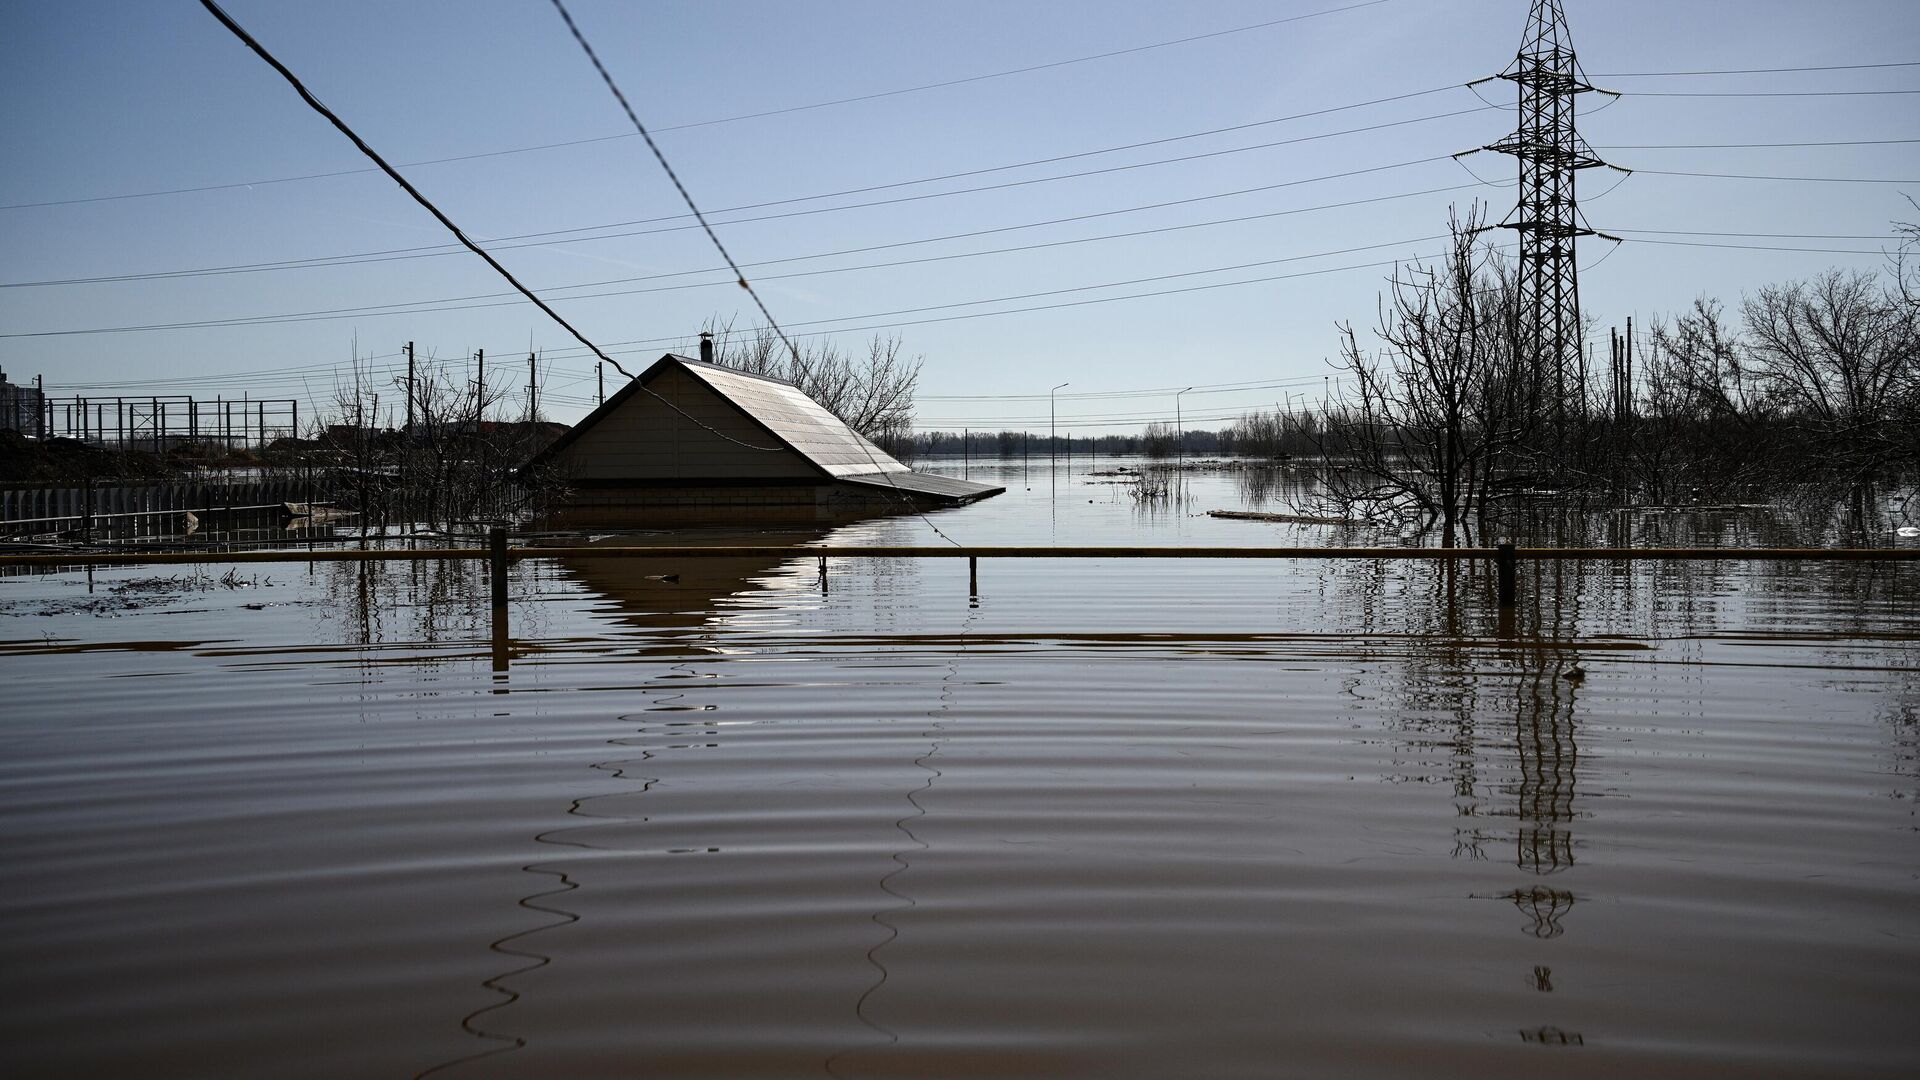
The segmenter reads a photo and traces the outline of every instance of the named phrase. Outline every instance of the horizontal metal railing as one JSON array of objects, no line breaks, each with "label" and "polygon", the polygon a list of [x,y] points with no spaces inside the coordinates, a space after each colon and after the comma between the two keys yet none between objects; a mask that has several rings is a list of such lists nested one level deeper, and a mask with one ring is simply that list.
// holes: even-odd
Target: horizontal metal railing
[{"label": "horizontal metal railing", "polygon": [[968,559],[970,592],[977,592],[979,559],[1253,559],[1461,561],[1488,560],[1495,571],[1499,606],[1509,609],[1517,603],[1519,561],[1689,560],[1694,561],[1920,561],[1920,548],[1525,548],[1504,544],[1492,548],[1328,547],[926,546],[880,545],[814,546],[776,545],[668,546],[508,546],[504,529],[491,530],[488,547],[157,552],[43,552],[0,556],[0,571],[10,566],[81,566],[487,560],[489,564],[491,600],[499,615],[508,604],[508,565],[528,558],[630,559],[670,560],[707,558],[818,559],[824,588],[829,558]]},{"label": "horizontal metal railing", "polygon": [[[723,545],[719,546],[523,546],[504,549],[508,563],[530,558],[661,559],[708,558],[1160,559],[1389,559],[1421,561],[1498,560],[1503,553],[1500,547],[1415,548],[1398,547],[911,546],[895,545],[801,546],[787,545]],[[132,552],[64,551],[0,555],[0,566],[82,566],[342,562],[493,560],[496,552],[486,547],[421,548]],[[1694,561],[1920,561],[1920,548],[1570,548],[1514,547],[1510,552],[1517,561],[1689,560]]]}]

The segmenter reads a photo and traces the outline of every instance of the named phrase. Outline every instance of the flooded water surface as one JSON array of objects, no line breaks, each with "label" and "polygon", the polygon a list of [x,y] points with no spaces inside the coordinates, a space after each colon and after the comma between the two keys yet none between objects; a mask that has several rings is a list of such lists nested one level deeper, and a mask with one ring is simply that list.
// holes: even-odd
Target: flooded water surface
[{"label": "flooded water surface", "polygon": [[[983,560],[974,593],[961,559],[798,561],[606,559],[521,562],[505,636],[492,634],[481,567],[424,564],[120,568],[0,579],[0,832],[0,1028],[6,1075],[644,1077],[1909,1076],[1920,1060],[1920,565],[1569,563],[1525,568],[1518,612],[1501,617],[1483,567],[1390,562]],[[1181,499],[1139,504],[1119,485],[1015,469],[991,473],[1008,494],[958,511],[749,539],[764,542],[1034,544],[1260,545],[1383,542],[1318,526],[1208,519],[1205,509],[1266,506],[1268,493],[1232,475],[1196,476]],[[1765,539],[1771,524],[1738,518],[1698,527]]]}]

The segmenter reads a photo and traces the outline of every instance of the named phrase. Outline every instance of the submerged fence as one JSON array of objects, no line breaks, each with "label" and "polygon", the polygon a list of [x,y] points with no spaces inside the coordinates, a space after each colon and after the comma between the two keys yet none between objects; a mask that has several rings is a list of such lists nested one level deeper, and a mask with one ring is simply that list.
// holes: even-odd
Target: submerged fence
[{"label": "submerged fence", "polygon": [[148,519],[150,524],[189,513],[200,514],[264,509],[286,503],[308,503],[327,495],[327,487],[312,480],[285,477],[205,482],[176,481],[54,485],[29,484],[0,486],[0,534],[58,531],[87,531],[96,523],[105,525],[116,520]]},{"label": "submerged fence", "polygon": [[0,567],[84,567],[130,565],[424,561],[485,561],[490,565],[491,601],[499,609],[509,603],[508,565],[519,560],[553,558],[674,560],[708,558],[818,559],[824,582],[829,558],[967,559],[970,584],[976,592],[980,559],[1384,560],[1454,562],[1484,561],[1494,570],[1500,606],[1513,607],[1517,601],[1517,566],[1523,561],[1770,561],[1897,562],[1920,561],[1920,548],[1520,548],[1511,544],[1466,548],[1342,547],[898,546],[886,545],[812,546],[774,545],[714,546],[508,546],[506,530],[494,528],[486,548],[266,550],[218,552],[48,552],[0,556]]}]

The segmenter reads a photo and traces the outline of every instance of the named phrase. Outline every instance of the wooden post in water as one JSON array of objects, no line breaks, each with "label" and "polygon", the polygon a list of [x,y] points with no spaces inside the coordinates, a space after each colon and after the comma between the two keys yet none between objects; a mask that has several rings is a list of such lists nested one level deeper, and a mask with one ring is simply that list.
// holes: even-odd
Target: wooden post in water
[{"label": "wooden post in water", "polygon": [[1517,602],[1517,559],[1513,543],[1509,540],[1503,540],[1497,545],[1495,558],[1498,586],[1498,605],[1504,609],[1514,608]]},{"label": "wooden post in water", "polygon": [[828,591],[828,568],[827,557],[823,555],[819,557],[818,567],[820,587],[823,595],[826,595]]},{"label": "wooden post in water", "polygon": [[505,527],[495,526],[489,529],[489,579],[491,595],[491,648],[492,670],[496,672],[507,672],[510,664],[509,637],[507,535]]},{"label": "wooden post in water", "polygon": [[978,594],[977,573],[977,557],[969,556],[969,597],[977,598]]},{"label": "wooden post in water", "polygon": [[503,619],[508,603],[507,578],[507,535],[504,527],[494,526],[489,529],[489,558],[491,601],[495,620]]}]

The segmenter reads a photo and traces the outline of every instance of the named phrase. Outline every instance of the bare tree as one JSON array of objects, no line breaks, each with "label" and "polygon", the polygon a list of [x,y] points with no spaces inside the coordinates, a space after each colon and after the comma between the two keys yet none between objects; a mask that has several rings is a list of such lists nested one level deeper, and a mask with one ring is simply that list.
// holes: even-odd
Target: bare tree
[{"label": "bare tree", "polygon": [[[1895,284],[1895,289],[1910,311],[1920,309],[1920,219],[1910,222],[1894,221],[1897,245],[1890,257],[1890,265]],[[1909,194],[1906,201],[1920,212],[1920,202]]]},{"label": "bare tree", "polygon": [[1350,323],[1341,325],[1340,368],[1348,388],[1340,399],[1329,404],[1319,443],[1328,467],[1327,491],[1341,514],[1410,519],[1421,532],[1439,524],[1443,546],[1454,546],[1475,509],[1482,507],[1487,477],[1496,455],[1515,445],[1519,429],[1508,406],[1514,375],[1507,281],[1493,253],[1474,244],[1480,216],[1477,206],[1465,220],[1451,219],[1452,248],[1442,265],[1397,268],[1374,331],[1383,348],[1378,354],[1365,351]]},{"label": "bare tree", "polygon": [[1769,401],[1746,340],[1728,323],[1720,302],[1703,297],[1670,324],[1657,318],[1651,326],[1650,347],[1642,353],[1637,403],[1617,453],[1639,490],[1653,502],[1670,501],[1681,487],[1731,486],[1763,480],[1779,460],[1771,451],[1776,430]]},{"label": "bare tree", "polygon": [[1857,485],[1889,465],[1920,462],[1920,447],[1914,443],[1912,404],[1916,388],[1916,350],[1920,345],[1915,309],[1869,273],[1831,270],[1809,281],[1769,286],[1744,300],[1743,309],[1757,379],[1806,445],[1808,460],[1819,460]]}]

